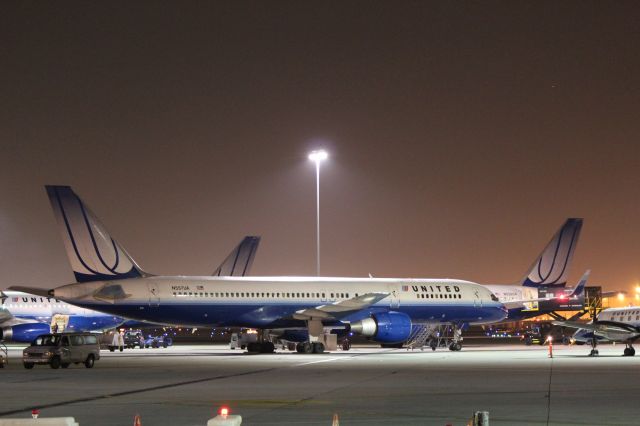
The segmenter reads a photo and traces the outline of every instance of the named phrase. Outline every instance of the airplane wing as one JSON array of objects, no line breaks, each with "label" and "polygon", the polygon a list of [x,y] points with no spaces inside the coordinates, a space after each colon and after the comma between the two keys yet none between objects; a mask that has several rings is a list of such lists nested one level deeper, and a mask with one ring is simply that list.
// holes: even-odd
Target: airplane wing
[{"label": "airplane wing", "polygon": [[12,286],[7,289],[8,290],[17,291],[26,293],[33,294],[44,297],[53,297],[49,293],[50,290],[41,288],[30,287],[20,286]]},{"label": "airplane wing", "polygon": [[362,295],[331,304],[322,305],[312,308],[298,311],[293,314],[293,318],[299,320],[308,320],[312,318],[331,320],[338,320],[373,305],[383,299],[388,297],[389,293],[367,293]]},{"label": "airplane wing", "polygon": [[552,321],[552,324],[572,328],[579,329],[583,329],[590,330],[596,332],[614,332],[625,333],[634,332],[629,327],[634,328],[625,324],[615,325],[617,324],[611,324],[589,323],[584,323],[572,321]]}]

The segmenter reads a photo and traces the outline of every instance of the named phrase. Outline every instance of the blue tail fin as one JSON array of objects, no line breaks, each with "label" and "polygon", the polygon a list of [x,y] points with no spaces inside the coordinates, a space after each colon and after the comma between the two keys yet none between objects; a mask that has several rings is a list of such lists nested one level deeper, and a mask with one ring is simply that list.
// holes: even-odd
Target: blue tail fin
[{"label": "blue tail fin", "polygon": [[564,286],[567,282],[570,263],[578,241],[583,222],[582,218],[569,218],[554,236],[530,268],[528,273],[521,283],[524,286],[536,287],[541,286]]},{"label": "blue tail fin", "polygon": [[583,295],[586,284],[590,274],[590,270],[587,270],[583,275],[578,284],[573,289],[569,297],[578,297]]},{"label": "blue tail fin", "polygon": [[69,260],[77,282],[84,282],[121,279],[147,276],[127,253],[109,234],[104,226],[69,186],[53,186],[47,185],[46,189],[57,221],[60,229]]},{"label": "blue tail fin", "polygon": [[259,236],[246,236],[240,243],[228,256],[218,268],[213,272],[212,276],[244,276],[248,274],[250,270],[256,253],[261,239]]}]

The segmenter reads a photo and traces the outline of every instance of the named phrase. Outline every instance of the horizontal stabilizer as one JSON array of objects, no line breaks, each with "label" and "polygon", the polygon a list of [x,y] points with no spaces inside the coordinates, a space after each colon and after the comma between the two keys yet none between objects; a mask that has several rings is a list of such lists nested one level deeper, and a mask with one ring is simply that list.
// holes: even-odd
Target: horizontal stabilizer
[{"label": "horizontal stabilizer", "polygon": [[389,296],[389,293],[369,293],[331,304],[323,305],[313,308],[298,311],[293,315],[294,319],[303,320],[308,320],[312,318],[325,319],[339,319],[369,307]]}]

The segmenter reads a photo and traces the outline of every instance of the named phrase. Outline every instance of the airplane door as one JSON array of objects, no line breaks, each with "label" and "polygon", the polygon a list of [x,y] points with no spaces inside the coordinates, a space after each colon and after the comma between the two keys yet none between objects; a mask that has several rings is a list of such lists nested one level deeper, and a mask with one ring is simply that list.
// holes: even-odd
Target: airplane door
[{"label": "airplane door", "polygon": [[152,307],[158,307],[160,299],[159,295],[159,291],[157,285],[154,283],[148,282],[147,285],[149,293],[149,306]]},{"label": "airplane door", "polygon": [[390,307],[391,309],[395,309],[399,308],[400,303],[399,298],[399,294],[397,289],[394,285],[394,287],[390,288],[390,296],[389,294],[390,302]]},{"label": "airplane door", "polygon": [[482,307],[481,301],[478,290],[474,290],[474,307]]},{"label": "airplane door", "polygon": [[60,333],[65,331],[68,325],[69,321],[69,315],[56,314],[51,317],[51,324],[50,322],[51,331]]}]

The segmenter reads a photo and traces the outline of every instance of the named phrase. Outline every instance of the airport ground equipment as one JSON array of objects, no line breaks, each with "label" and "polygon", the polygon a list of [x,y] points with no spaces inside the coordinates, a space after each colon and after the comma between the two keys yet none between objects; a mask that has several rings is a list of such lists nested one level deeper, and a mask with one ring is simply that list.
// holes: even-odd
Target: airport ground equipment
[{"label": "airport ground equipment", "polygon": [[47,334],[39,336],[33,341],[31,345],[23,350],[23,364],[26,369],[31,369],[37,364],[48,364],[53,369],[64,368],[68,368],[71,363],[78,364],[83,363],[86,368],[92,368],[96,360],[100,360],[100,348],[97,335],[86,333],[62,333],[60,334]]},{"label": "airport ground equipment", "polygon": [[462,331],[460,327],[455,324],[430,322],[428,323],[414,324],[411,336],[403,346],[410,350],[418,349],[423,350],[425,346],[430,348],[435,351],[439,347],[446,347],[453,351],[460,351],[462,348]]}]

